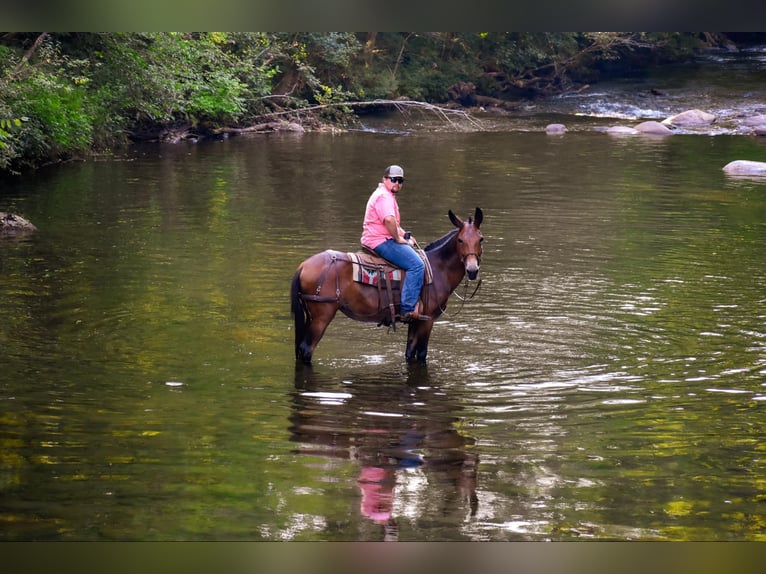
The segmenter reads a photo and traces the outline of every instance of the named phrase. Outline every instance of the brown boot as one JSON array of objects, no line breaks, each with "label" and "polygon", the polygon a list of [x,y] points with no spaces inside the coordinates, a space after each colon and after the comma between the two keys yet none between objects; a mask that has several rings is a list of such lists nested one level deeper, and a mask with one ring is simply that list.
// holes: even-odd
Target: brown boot
[{"label": "brown boot", "polygon": [[420,312],[420,307],[421,305],[419,301],[415,309],[410,312],[403,313],[401,317],[401,321],[406,323],[418,320],[430,320],[431,317]]},{"label": "brown boot", "polygon": [[413,310],[415,311],[406,312],[401,315],[401,321],[405,323],[411,322],[419,319],[420,315],[418,309]]}]

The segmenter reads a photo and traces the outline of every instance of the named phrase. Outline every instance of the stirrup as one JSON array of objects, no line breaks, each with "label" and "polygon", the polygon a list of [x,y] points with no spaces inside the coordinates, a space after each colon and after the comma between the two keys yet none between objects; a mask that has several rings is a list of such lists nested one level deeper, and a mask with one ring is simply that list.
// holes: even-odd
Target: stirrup
[{"label": "stirrup", "polygon": [[400,321],[404,323],[408,323],[420,320],[425,321],[431,320],[430,316],[423,314],[417,314],[414,312],[408,312],[400,317]]},{"label": "stirrup", "polygon": [[420,312],[421,304],[419,300],[414,310],[410,312],[403,313],[400,317],[400,321],[407,323],[414,321],[421,320],[431,320],[431,317]]}]

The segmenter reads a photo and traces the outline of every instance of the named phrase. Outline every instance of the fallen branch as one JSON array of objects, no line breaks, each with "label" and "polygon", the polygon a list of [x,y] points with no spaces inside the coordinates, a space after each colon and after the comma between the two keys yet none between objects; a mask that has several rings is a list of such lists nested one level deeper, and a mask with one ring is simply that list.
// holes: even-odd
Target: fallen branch
[{"label": "fallen branch", "polygon": [[292,122],[274,121],[262,123],[240,128],[232,127],[223,127],[214,129],[209,132],[215,135],[228,134],[257,133],[263,133],[277,131],[304,131],[301,126]]},{"label": "fallen branch", "polygon": [[261,115],[258,119],[313,112],[330,108],[357,108],[371,106],[391,106],[400,111],[406,108],[417,108],[434,113],[439,116],[452,126],[458,128],[457,124],[449,116],[457,116],[461,119],[466,121],[474,127],[479,129],[483,129],[482,123],[464,110],[447,108],[421,101],[407,100],[384,100],[378,99],[369,101],[352,101],[313,105],[300,108],[271,112]]},{"label": "fallen branch", "polygon": [[[446,108],[424,102],[408,100],[375,100],[369,104],[388,105],[392,105],[398,109],[406,107],[411,107],[420,108],[432,112],[441,117],[451,125],[457,127],[455,123],[450,119],[450,115],[457,116],[479,129],[483,129],[482,123],[467,112],[463,110]],[[366,103],[360,103],[363,105]]]}]

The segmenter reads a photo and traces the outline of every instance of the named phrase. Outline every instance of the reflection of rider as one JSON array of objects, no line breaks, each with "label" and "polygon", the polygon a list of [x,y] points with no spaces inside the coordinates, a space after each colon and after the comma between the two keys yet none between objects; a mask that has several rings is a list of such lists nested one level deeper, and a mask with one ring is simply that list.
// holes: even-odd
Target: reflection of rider
[{"label": "reflection of rider", "polygon": [[394,487],[396,482],[395,469],[390,467],[386,468],[375,466],[362,466],[358,480],[358,484],[362,493],[362,500],[360,508],[363,515],[379,524],[387,524],[391,517],[393,511],[394,493]]},{"label": "reflection of rider", "polygon": [[364,217],[361,243],[395,265],[405,270],[406,274],[402,285],[401,300],[401,319],[406,322],[418,319],[419,313],[417,306],[418,298],[423,284],[424,262],[411,246],[415,242],[414,238],[405,239],[405,232],[401,226],[398,204],[396,197],[404,183],[404,171],[399,165],[392,165],[386,168],[383,178],[368,200]]},{"label": "reflection of rider", "polygon": [[377,451],[374,457],[366,457],[363,451],[357,449],[355,454],[361,465],[360,473],[357,482],[362,493],[362,501],[360,507],[362,514],[378,524],[389,526],[393,524],[392,515],[395,496],[394,489],[396,485],[396,472],[419,467],[423,464],[423,457],[415,452],[424,437],[420,432],[408,430],[399,439],[398,443]]},{"label": "reflection of rider", "polygon": [[[384,540],[398,540],[399,530],[396,508],[402,509],[411,517],[418,517],[420,504],[426,500],[438,505],[444,516],[467,506],[473,517],[478,507],[476,488],[478,456],[466,449],[474,440],[457,431],[456,407],[443,392],[437,391],[426,370],[417,369],[409,372],[406,385],[396,382],[381,381],[377,370],[372,377],[359,376],[352,387],[343,390],[352,391],[342,404],[317,399],[318,391],[332,388],[332,378],[324,379],[316,371],[301,366],[295,373],[296,392],[291,417],[291,440],[302,445],[295,451],[313,457],[320,456],[353,460],[359,465],[356,487],[361,495],[360,515],[382,528]],[[380,416],[379,412],[399,413],[403,416]]]}]

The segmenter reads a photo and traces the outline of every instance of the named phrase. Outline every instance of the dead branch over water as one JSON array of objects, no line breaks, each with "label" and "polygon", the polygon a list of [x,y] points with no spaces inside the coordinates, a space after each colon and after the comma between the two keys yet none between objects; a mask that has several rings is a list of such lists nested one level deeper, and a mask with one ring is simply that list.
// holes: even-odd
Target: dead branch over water
[{"label": "dead branch over water", "polygon": [[[294,130],[299,130],[303,122],[301,118],[327,109],[356,109],[368,107],[391,107],[402,113],[414,109],[432,113],[456,130],[462,130],[465,123],[469,124],[473,129],[482,130],[483,126],[480,121],[465,110],[445,107],[414,100],[400,100],[377,99],[369,101],[348,101],[313,105],[289,109],[281,109],[258,116],[258,123],[243,127],[224,127],[213,130],[214,134],[259,132],[280,130],[284,130],[286,125],[292,125]],[[285,122],[285,118],[293,120]]]}]

